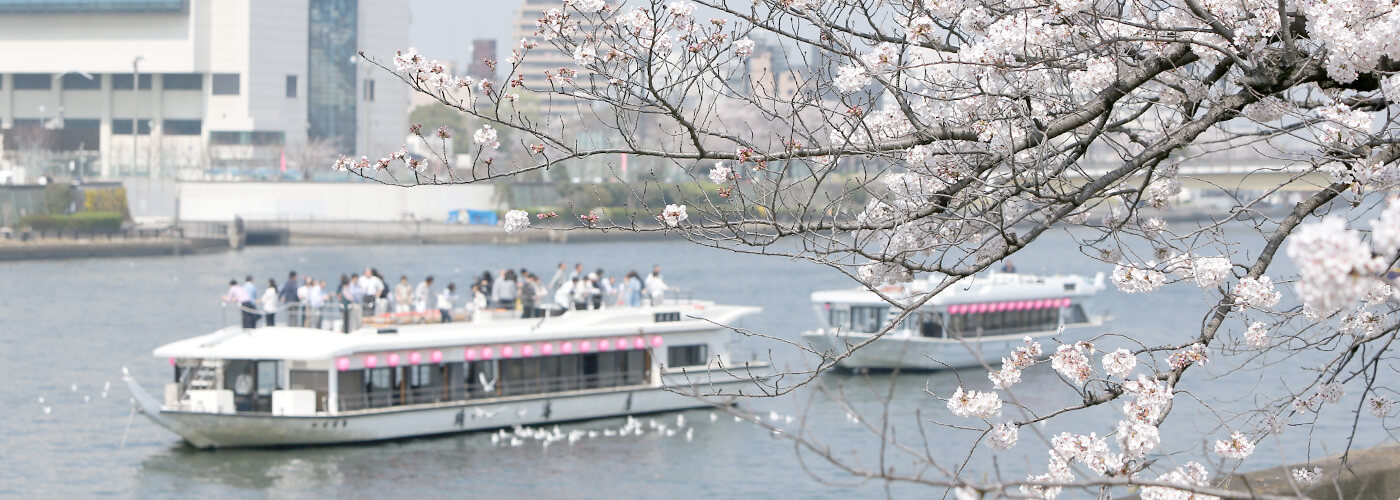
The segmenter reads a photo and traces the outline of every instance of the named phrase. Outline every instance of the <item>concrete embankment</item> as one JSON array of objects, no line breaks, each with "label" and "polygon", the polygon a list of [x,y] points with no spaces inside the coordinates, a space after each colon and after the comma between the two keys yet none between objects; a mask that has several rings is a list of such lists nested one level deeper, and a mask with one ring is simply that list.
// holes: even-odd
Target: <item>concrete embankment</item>
[{"label": "concrete embankment", "polygon": [[219,245],[204,241],[171,237],[134,240],[61,239],[6,243],[0,243],[0,261],[127,257],[182,255],[201,252],[224,250],[228,248],[226,244]]},{"label": "concrete embankment", "polygon": [[[1340,454],[1318,459],[1305,464],[1296,464],[1240,474],[1229,478],[1223,486],[1229,489],[1259,495],[1301,496],[1317,500],[1393,500],[1400,497],[1400,444],[1388,444],[1350,452],[1344,464]],[[1293,469],[1311,470],[1315,467],[1323,470],[1319,481],[1311,485],[1298,484],[1291,480]]]}]

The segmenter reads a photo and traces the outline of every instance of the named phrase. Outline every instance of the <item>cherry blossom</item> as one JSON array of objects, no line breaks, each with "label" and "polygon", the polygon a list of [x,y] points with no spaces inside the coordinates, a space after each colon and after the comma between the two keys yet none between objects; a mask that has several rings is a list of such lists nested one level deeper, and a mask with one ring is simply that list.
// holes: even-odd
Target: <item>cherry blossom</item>
[{"label": "cherry blossom", "polygon": [[994,449],[1003,451],[1014,447],[1018,440],[1018,427],[1009,422],[1003,422],[994,426],[990,433],[990,444]]},{"label": "cherry blossom", "polygon": [[473,138],[475,143],[484,147],[493,149],[497,149],[501,146],[497,139],[497,134],[496,130],[492,128],[490,124],[483,124],[482,128],[475,132]]},{"label": "cherry blossom", "polygon": [[1256,348],[1264,348],[1268,346],[1267,328],[1265,324],[1261,322],[1253,322],[1248,327],[1245,333],[1246,340],[1249,345]]},{"label": "cherry blossom", "polygon": [[[1188,462],[1184,465],[1156,478],[1160,482],[1175,484],[1182,486],[1190,486],[1203,487],[1210,486],[1208,481],[1209,475],[1204,466],[1195,462]],[[1195,494],[1189,491],[1159,486],[1144,487],[1141,496],[1143,500],[1200,500],[1217,498],[1211,496]]]},{"label": "cherry blossom", "polygon": [[577,46],[572,54],[575,64],[582,66],[586,66],[592,64],[596,59],[596,51],[593,47],[581,46]]},{"label": "cherry blossom", "polygon": [[1051,362],[1052,368],[1063,376],[1080,384],[1087,382],[1093,375],[1093,369],[1088,359],[1085,355],[1085,345],[1081,343],[1059,346],[1055,354],[1051,356]]},{"label": "cherry blossom", "polygon": [[680,223],[688,218],[685,205],[668,204],[664,209],[658,218],[666,223],[669,227],[677,227]]},{"label": "cherry blossom", "polygon": [[1137,360],[1129,350],[1120,348],[1110,353],[1104,355],[1101,362],[1106,373],[1109,375],[1125,378],[1133,371],[1137,364]]},{"label": "cherry blossom", "polygon": [[1376,252],[1386,256],[1394,256],[1400,249],[1400,202],[1397,197],[1391,196],[1388,200],[1379,218],[1370,221],[1371,231],[1371,242]]},{"label": "cherry blossom", "polygon": [[1295,481],[1304,486],[1309,486],[1319,483],[1322,477],[1323,471],[1320,467],[1315,467],[1311,469],[1296,468],[1292,470],[1292,475]]},{"label": "cherry blossom", "polygon": [[1345,396],[1345,391],[1342,384],[1334,382],[1332,383],[1326,383],[1319,385],[1315,396],[1322,402],[1336,404]]},{"label": "cherry blossom", "polygon": [[1378,418],[1384,418],[1393,413],[1396,405],[1396,402],[1384,396],[1376,396],[1369,399],[1368,411],[1374,416]]},{"label": "cherry blossom", "polygon": [[1197,285],[1203,288],[1208,288],[1217,286],[1223,283],[1228,276],[1231,268],[1231,264],[1228,258],[1220,257],[1202,257],[1194,260],[1192,264],[1192,275]]},{"label": "cherry blossom", "polygon": [[1327,216],[1317,223],[1302,225],[1290,239],[1287,251],[1288,255],[1297,264],[1301,276],[1296,288],[1302,302],[1320,315],[1328,315],[1361,300],[1371,288],[1374,276],[1384,269],[1385,263],[1382,259],[1373,257],[1370,248],[1362,240],[1359,233],[1346,228],[1344,220],[1335,216]]},{"label": "cherry blossom", "polygon": [[965,391],[960,385],[947,402],[947,408],[955,415],[962,417],[974,417],[986,419],[1000,416],[1002,403],[998,395],[993,391],[980,392],[976,391]]},{"label": "cherry blossom", "polygon": [[722,162],[717,162],[711,170],[709,174],[709,178],[713,183],[720,184],[726,183],[733,175],[733,169]]},{"label": "cherry blossom", "polygon": [[1262,276],[1258,278],[1246,277],[1240,279],[1233,291],[1235,301],[1242,305],[1259,309],[1268,309],[1276,306],[1281,299],[1282,294],[1276,291],[1271,278],[1267,276]]},{"label": "cherry blossom", "polygon": [[604,0],[567,0],[566,5],[572,5],[580,11],[588,13],[597,13],[608,7]]},{"label": "cherry blossom", "polygon": [[1249,457],[1254,451],[1255,445],[1240,432],[1233,432],[1228,440],[1217,440],[1214,445],[1214,452],[1218,455],[1228,459],[1239,460],[1243,460]]},{"label": "cherry blossom", "polygon": [[735,40],[732,45],[734,54],[739,57],[746,57],[752,54],[755,46],[755,42],[748,38],[742,38],[744,39]]},{"label": "cherry blossom", "polygon": [[872,78],[862,68],[855,66],[843,66],[838,69],[838,73],[833,82],[839,92],[849,94],[861,90],[872,83]]},{"label": "cherry blossom", "polygon": [[1120,263],[1114,268],[1112,279],[1119,289],[1126,293],[1144,293],[1154,291],[1166,282],[1166,276],[1162,273],[1153,269],[1141,269]]},{"label": "cherry blossom", "polygon": [[1204,366],[1209,361],[1207,348],[1203,344],[1195,343],[1181,350],[1172,353],[1168,358],[1169,365],[1175,369],[1180,369],[1193,364],[1200,366]]},{"label": "cherry blossom", "polygon": [[1149,452],[1157,447],[1161,442],[1159,430],[1156,426],[1137,420],[1130,419],[1118,421],[1115,436],[1125,456],[1131,459],[1141,459]]},{"label": "cherry blossom", "polygon": [[504,216],[503,228],[509,233],[513,233],[530,226],[530,221],[528,213],[522,210],[509,210]]}]

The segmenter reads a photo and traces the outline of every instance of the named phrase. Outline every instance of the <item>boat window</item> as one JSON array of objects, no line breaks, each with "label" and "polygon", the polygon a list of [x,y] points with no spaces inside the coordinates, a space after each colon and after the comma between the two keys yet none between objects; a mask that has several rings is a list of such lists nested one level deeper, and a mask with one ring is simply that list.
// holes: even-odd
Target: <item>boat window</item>
[{"label": "boat window", "polygon": [[281,379],[282,370],[280,361],[258,361],[256,378],[257,382],[257,394],[260,396],[271,396],[273,391],[283,388],[285,385]]},{"label": "boat window", "polygon": [[1053,308],[1010,310],[965,314],[950,314],[945,325],[947,331],[946,335],[952,337],[973,337],[989,335],[1004,335],[1053,330],[1058,326],[1060,319],[1060,308]]},{"label": "boat window", "polygon": [[845,307],[835,306],[830,311],[830,318],[829,323],[830,327],[848,330],[850,329],[849,312]]},{"label": "boat window", "polygon": [[917,316],[911,315],[911,317],[917,317],[920,335],[924,337],[937,338],[942,338],[944,334],[944,330],[941,313],[933,312],[920,312]]},{"label": "boat window", "polygon": [[708,344],[698,344],[700,345],[671,346],[667,347],[668,355],[667,367],[678,367],[697,366],[707,364],[708,352]]},{"label": "boat window", "polygon": [[879,331],[883,325],[888,307],[868,306],[852,306],[850,310],[850,330],[856,332],[862,332],[871,333]]},{"label": "boat window", "polygon": [[384,407],[394,404],[396,397],[394,374],[395,368],[376,368],[365,370],[369,373],[366,379],[366,391],[369,407]]},{"label": "boat window", "polygon": [[681,316],[679,312],[663,312],[659,313],[654,313],[654,322],[673,322],[681,320]]},{"label": "boat window", "polygon": [[1081,304],[1074,304],[1065,309],[1065,324],[1087,323],[1089,320]]}]

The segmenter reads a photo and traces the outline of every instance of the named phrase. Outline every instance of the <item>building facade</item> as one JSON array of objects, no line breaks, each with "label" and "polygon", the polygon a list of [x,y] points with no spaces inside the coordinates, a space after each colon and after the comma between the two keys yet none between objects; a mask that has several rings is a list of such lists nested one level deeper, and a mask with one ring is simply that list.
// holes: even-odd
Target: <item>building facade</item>
[{"label": "building facade", "polygon": [[4,135],[0,167],[13,179],[49,174],[106,177],[202,178],[219,173],[238,176],[279,176],[311,139],[347,154],[382,155],[398,148],[407,127],[408,90],[391,75],[358,58],[358,50],[384,62],[408,43],[409,15],[407,4],[393,0],[105,0],[67,1],[15,0],[0,2],[0,50],[10,55],[0,59],[0,134]]}]

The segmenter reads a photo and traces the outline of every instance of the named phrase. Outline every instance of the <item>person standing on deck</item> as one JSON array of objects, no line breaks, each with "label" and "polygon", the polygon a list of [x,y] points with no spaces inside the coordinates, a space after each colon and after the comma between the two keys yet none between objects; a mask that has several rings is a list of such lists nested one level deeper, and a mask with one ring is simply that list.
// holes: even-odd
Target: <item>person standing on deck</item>
[{"label": "person standing on deck", "polygon": [[573,301],[572,302],[573,288],[578,280],[575,278],[565,282],[561,287],[556,290],[554,297],[554,303],[562,310],[566,311],[572,307]]},{"label": "person standing on deck", "polygon": [[533,274],[525,273],[522,278],[521,292],[519,296],[523,318],[532,318],[536,316],[536,288],[538,285],[538,280]]},{"label": "person standing on deck", "polygon": [[309,283],[307,290],[308,303],[310,310],[308,313],[308,326],[314,328],[320,328],[321,313],[327,298],[327,294],[325,291],[326,285],[324,280],[312,280],[308,279]]},{"label": "person standing on deck", "polygon": [[229,284],[229,288],[226,293],[223,299],[226,303],[236,304],[240,310],[241,318],[242,328],[247,329],[256,327],[255,312],[255,307],[252,296],[248,292],[246,287],[240,285],[236,279],[232,279]]},{"label": "person standing on deck", "polygon": [[366,268],[361,279],[361,287],[364,293],[363,298],[363,303],[367,306],[366,313],[373,315],[380,311],[379,302],[380,297],[385,288],[383,281],[377,276],[371,268]]},{"label": "person standing on deck", "polygon": [[300,326],[302,322],[302,315],[300,309],[300,298],[298,292],[299,286],[297,273],[294,271],[290,271],[287,280],[281,289],[279,296],[280,301],[287,306],[288,314],[288,324],[292,326]]},{"label": "person standing on deck", "polygon": [[412,288],[406,275],[402,275],[400,280],[393,290],[394,313],[403,313],[411,311],[412,307]]},{"label": "person standing on deck", "polygon": [[664,295],[668,287],[663,280],[660,273],[659,266],[655,266],[652,273],[647,279],[645,283],[645,288],[647,293],[650,298],[652,306],[664,304]]},{"label": "person standing on deck", "polygon": [[242,285],[251,297],[255,300],[259,297],[252,275],[247,275],[245,281]]},{"label": "person standing on deck", "polygon": [[455,283],[449,283],[445,290],[437,296],[437,307],[440,313],[440,321],[443,323],[449,323],[453,321],[451,314],[451,310],[455,307],[455,303],[457,299],[455,292]]},{"label": "person standing on deck", "polygon": [[275,326],[275,317],[279,304],[279,297],[278,288],[274,279],[269,278],[267,286],[259,300],[259,305],[263,315],[266,319],[266,326],[271,327]]},{"label": "person standing on deck", "polygon": [[419,313],[427,311],[428,306],[428,301],[432,296],[431,288],[434,278],[430,275],[414,289],[413,297],[414,311]]},{"label": "person standing on deck", "polygon": [[591,298],[593,289],[591,285],[591,281],[586,274],[585,276],[573,279],[573,301],[575,310],[588,310],[589,302]]},{"label": "person standing on deck", "polygon": [[567,283],[568,277],[567,267],[565,263],[561,261],[559,263],[556,271],[548,284],[548,291],[556,291]]},{"label": "person standing on deck", "polygon": [[623,285],[626,304],[629,307],[640,307],[642,303],[642,294],[643,284],[640,277],[636,271],[629,271],[624,279],[625,283]]}]

